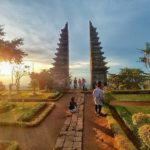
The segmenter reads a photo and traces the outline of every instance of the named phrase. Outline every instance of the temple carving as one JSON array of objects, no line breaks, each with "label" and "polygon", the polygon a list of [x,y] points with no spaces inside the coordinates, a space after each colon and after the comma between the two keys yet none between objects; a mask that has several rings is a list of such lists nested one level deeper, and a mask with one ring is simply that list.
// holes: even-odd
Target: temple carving
[{"label": "temple carving", "polygon": [[54,87],[57,88],[61,89],[62,88],[68,88],[69,86],[69,42],[68,27],[68,23],[66,23],[64,28],[62,29],[61,30],[58,46],[57,51],[55,54],[56,57],[52,59],[54,59],[53,68],[52,67],[51,71],[53,77],[54,83]]},{"label": "temple carving", "polygon": [[93,26],[91,22],[89,22],[90,38],[90,63],[91,79],[91,88],[95,88],[94,87],[97,81],[100,81],[104,83],[104,84],[107,83],[107,73],[108,67],[106,66],[107,62],[105,62],[105,57],[103,56],[104,52],[102,51],[101,42],[99,41],[98,32],[97,32],[95,27]]}]

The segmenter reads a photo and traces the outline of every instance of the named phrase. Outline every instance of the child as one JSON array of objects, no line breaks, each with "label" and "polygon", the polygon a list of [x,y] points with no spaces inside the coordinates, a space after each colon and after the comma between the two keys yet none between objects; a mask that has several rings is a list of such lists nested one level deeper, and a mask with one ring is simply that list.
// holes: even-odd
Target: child
[{"label": "child", "polygon": [[76,98],[72,97],[69,105],[69,111],[72,113],[77,111],[77,102],[76,104],[75,99]]}]

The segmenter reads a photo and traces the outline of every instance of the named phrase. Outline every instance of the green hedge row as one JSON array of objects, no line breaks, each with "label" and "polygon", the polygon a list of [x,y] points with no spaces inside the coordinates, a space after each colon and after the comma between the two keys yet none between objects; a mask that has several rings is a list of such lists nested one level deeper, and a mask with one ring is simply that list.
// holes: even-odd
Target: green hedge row
[{"label": "green hedge row", "polygon": [[150,90],[115,90],[111,91],[112,93],[117,94],[150,94]]}]

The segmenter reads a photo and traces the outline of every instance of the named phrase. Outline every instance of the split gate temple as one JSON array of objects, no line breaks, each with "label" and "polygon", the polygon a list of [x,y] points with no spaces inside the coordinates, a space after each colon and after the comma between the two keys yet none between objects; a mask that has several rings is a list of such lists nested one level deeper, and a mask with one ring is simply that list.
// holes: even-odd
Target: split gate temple
[{"label": "split gate temple", "polygon": [[90,63],[91,79],[91,88],[95,88],[94,87],[97,81],[101,81],[101,82],[106,84],[107,82],[107,73],[108,67],[106,67],[107,62],[104,61],[105,59],[104,55],[103,57],[104,52],[102,52],[101,42],[99,42],[98,32],[96,32],[96,28],[93,26],[91,22],[89,22],[90,34]]},{"label": "split gate temple", "polygon": [[[54,87],[59,88],[68,88],[69,86],[69,41],[68,28],[68,24],[67,22],[65,26],[61,31],[60,37],[59,41],[57,51],[55,54],[56,56],[54,59],[53,67],[51,70],[53,76],[54,82]],[[102,81],[103,83],[107,83],[107,73],[108,67],[106,67],[105,57],[103,56],[104,52],[102,52],[101,42],[99,42],[99,39],[98,34],[95,27],[94,28],[91,22],[89,23],[90,33],[90,60],[91,78],[91,88],[93,88],[94,87],[96,82],[98,81]]]}]

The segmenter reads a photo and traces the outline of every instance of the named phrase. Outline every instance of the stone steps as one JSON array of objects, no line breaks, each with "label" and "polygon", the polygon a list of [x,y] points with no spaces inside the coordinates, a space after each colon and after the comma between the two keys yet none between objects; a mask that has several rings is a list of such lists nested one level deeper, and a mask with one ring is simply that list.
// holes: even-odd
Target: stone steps
[{"label": "stone steps", "polygon": [[77,108],[77,112],[67,117],[57,139],[56,142],[54,150],[82,150],[83,130],[83,120],[84,102],[84,94],[80,93],[76,96],[77,100],[76,101],[78,106]]}]

